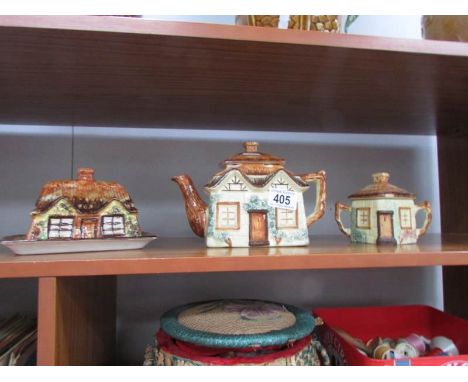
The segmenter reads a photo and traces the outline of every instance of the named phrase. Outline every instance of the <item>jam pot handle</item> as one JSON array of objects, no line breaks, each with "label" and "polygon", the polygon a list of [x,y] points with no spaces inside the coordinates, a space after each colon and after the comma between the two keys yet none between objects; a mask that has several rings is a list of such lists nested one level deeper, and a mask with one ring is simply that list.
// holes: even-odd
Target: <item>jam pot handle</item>
[{"label": "jam pot handle", "polygon": [[425,219],[422,228],[417,228],[417,236],[419,237],[423,235],[427,232],[429,226],[432,220],[432,210],[430,202],[426,201],[421,202],[423,203],[416,204],[416,213],[421,210],[424,210],[425,214]]},{"label": "jam pot handle", "polygon": [[335,205],[335,219],[341,232],[345,234],[346,236],[351,237],[351,232],[350,228],[345,228],[341,220],[341,214],[344,210],[345,211],[351,212],[351,206],[338,202]]},{"label": "jam pot handle", "polygon": [[302,175],[301,179],[307,183],[316,182],[316,198],[314,210],[311,214],[307,216],[307,226],[310,226],[320,219],[324,215],[326,206],[326,172],[322,170],[318,172]]}]

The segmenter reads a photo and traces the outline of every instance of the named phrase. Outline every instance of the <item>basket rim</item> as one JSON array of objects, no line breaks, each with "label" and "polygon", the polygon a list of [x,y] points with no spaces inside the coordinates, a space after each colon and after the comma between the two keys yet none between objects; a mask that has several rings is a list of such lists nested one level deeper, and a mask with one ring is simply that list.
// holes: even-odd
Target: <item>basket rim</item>
[{"label": "basket rim", "polygon": [[207,365],[230,366],[242,364],[243,365],[260,365],[270,363],[291,357],[305,350],[307,347],[312,346],[313,340],[312,335],[307,336],[293,343],[289,346],[279,349],[268,354],[260,354],[254,357],[244,357],[240,356],[229,358],[199,354],[194,351],[190,352],[180,348],[177,343],[179,342],[160,329],[156,335],[157,341],[157,348],[169,356],[178,358],[183,360],[202,363]]},{"label": "basket rim", "polygon": [[172,337],[178,340],[194,344],[211,347],[235,348],[258,347],[287,344],[289,342],[301,339],[311,334],[315,326],[315,321],[311,312],[302,309],[291,305],[271,301],[248,299],[235,299],[237,300],[269,303],[283,306],[296,317],[295,325],[279,330],[273,330],[267,333],[234,335],[224,334],[212,333],[191,329],[179,323],[178,318],[179,314],[189,308],[202,304],[228,300],[220,299],[191,303],[179,306],[172,309],[163,314],[160,321],[162,330]]}]

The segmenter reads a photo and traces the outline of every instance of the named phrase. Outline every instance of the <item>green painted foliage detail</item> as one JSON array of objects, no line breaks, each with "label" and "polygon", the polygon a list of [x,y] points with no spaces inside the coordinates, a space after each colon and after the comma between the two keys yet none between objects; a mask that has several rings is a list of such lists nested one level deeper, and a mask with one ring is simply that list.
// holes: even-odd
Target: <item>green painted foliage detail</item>
[{"label": "green painted foliage detail", "polygon": [[208,223],[207,236],[208,236],[218,241],[224,242],[228,239],[229,235],[225,232],[217,232],[215,229],[215,212],[216,204],[220,197],[219,195],[211,195],[210,198],[210,202],[208,212]]},{"label": "green painted foliage detail", "polygon": [[48,239],[48,231],[47,233],[48,227],[48,221],[44,220],[43,220],[36,222],[35,226],[39,228],[40,230],[39,236],[36,238],[39,240],[44,240]]},{"label": "green painted foliage detail", "polygon": [[[285,242],[305,241],[308,237],[308,229],[288,230],[278,230],[276,226],[275,215],[275,208],[268,205],[267,201],[261,198],[256,195],[252,195],[249,201],[243,204],[242,208],[247,212],[258,210],[263,210],[267,211],[268,223],[268,229],[272,236]],[[215,228],[216,211],[215,213],[217,203],[220,199],[220,195],[211,195],[208,212],[208,217],[207,236],[212,238],[217,241],[226,242],[229,238],[228,232],[217,232]]]},{"label": "green painted foliage detail", "polygon": [[248,203],[244,203],[243,209],[248,212],[254,210],[267,210],[269,232],[277,239],[281,239],[287,242],[298,241],[302,241],[308,238],[308,229],[302,229],[294,231],[289,230],[287,231],[277,229],[275,219],[275,211],[274,207],[269,206],[266,200],[262,199],[255,195],[253,195],[250,199]]},{"label": "green painted foliage detail", "polygon": [[355,229],[351,231],[351,238],[353,242],[359,242],[364,243],[362,242],[367,242],[367,239],[365,234],[358,230]]},{"label": "green painted foliage detail", "polygon": [[141,236],[142,233],[136,218],[130,215],[126,217],[125,222],[125,235],[128,237],[132,237]]},{"label": "green painted foliage detail", "polygon": [[58,205],[58,208],[61,209],[63,214],[74,214],[74,210],[71,208],[69,204],[63,201],[60,201]]}]

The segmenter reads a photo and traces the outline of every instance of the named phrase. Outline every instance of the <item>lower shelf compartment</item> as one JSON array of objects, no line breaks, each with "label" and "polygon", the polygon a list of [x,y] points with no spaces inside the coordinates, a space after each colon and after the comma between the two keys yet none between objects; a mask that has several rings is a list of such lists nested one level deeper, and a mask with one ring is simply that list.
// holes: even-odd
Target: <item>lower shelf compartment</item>
[{"label": "lower shelf compartment", "polygon": [[[414,285],[412,274],[417,268],[438,265],[468,265],[468,235],[427,235],[416,245],[398,247],[350,244],[344,237],[337,236],[311,237],[311,243],[308,247],[260,248],[206,248],[202,239],[159,239],[143,250],[30,256],[15,256],[3,248],[0,252],[0,277],[8,278],[39,277],[38,308],[38,365],[80,365],[84,364],[105,365],[130,361],[133,365],[138,361],[125,353],[116,356],[117,348],[135,342],[133,338],[118,338],[116,329],[122,318],[127,326],[124,330],[131,329],[136,316],[132,312],[139,313],[138,321],[143,311],[146,322],[151,321],[151,329],[138,330],[141,339],[157,328],[156,322],[160,312],[158,308],[148,308],[148,302],[155,300],[160,308],[174,305],[174,296],[179,299],[222,297],[230,298],[218,285],[229,285],[224,291],[231,291],[237,298],[272,296],[278,301],[300,300],[316,304],[322,286],[312,274],[307,273],[307,279],[315,280],[315,284],[307,284],[308,299],[296,297],[305,286],[295,274],[270,280],[272,273],[263,271],[304,271],[326,269],[342,269],[330,279],[329,283],[337,282],[341,287],[340,294],[348,295],[346,301],[364,301],[350,292],[355,282],[376,291],[367,295],[366,302],[382,304],[381,293],[400,281],[405,285]],[[342,278],[348,269],[381,268],[377,269],[358,270],[359,274],[349,275],[347,284]],[[385,273],[388,268],[399,268],[397,281]],[[117,313],[117,301],[131,302]],[[174,281],[156,285],[155,280],[165,280],[164,273]],[[123,283],[117,299],[117,276],[121,276]],[[141,289],[135,289],[141,282],[140,278],[149,278]],[[237,272],[253,271],[248,279]],[[143,357],[144,345],[137,343],[132,351],[138,346]],[[195,283],[199,273],[210,273]],[[418,282],[425,281],[426,275],[417,275]],[[341,300],[336,296],[332,303],[339,306]],[[400,272],[408,273],[406,279],[400,280]],[[368,272],[376,273],[370,282]],[[387,301],[395,301],[396,291],[394,297],[388,296]],[[265,290],[254,287],[265,284]],[[132,301],[137,295],[141,301]],[[377,286],[381,279],[385,285]]]},{"label": "lower shelf compartment", "polygon": [[[401,304],[412,304],[414,300],[424,304],[435,304],[441,307],[434,298],[424,297],[423,288],[420,293],[408,291],[406,298],[400,297],[410,283],[416,280],[432,280],[432,269],[408,269],[392,270],[378,269],[347,271],[312,271],[229,273],[153,276],[51,277],[39,278],[38,365],[142,365],[145,346],[150,345],[160,325],[159,319],[164,312],[182,303],[220,298],[254,298],[289,303],[310,310],[323,306],[345,306],[349,304],[357,306]],[[339,282],[339,290],[333,292],[329,286]],[[366,289],[372,289],[371,293],[363,293]]]}]

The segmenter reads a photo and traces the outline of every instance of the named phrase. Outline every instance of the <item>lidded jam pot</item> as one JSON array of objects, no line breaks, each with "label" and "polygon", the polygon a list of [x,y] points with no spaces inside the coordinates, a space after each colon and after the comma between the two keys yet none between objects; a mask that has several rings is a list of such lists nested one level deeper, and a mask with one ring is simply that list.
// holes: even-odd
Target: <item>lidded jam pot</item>
[{"label": "lidded jam pot", "polygon": [[[350,237],[352,242],[358,243],[381,244],[387,243],[394,244],[415,244],[420,236],[425,234],[432,220],[431,204],[427,201],[417,204],[415,202],[415,195],[403,189],[389,183],[389,174],[385,172],[373,174],[373,183],[350,195],[351,206],[337,202],[335,206],[335,219],[340,229],[346,236]],[[340,218],[343,211],[349,212],[351,219],[351,228],[345,228]],[[425,218],[422,228],[416,228],[416,213],[421,210],[425,211]]]},{"label": "lidded jam pot", "polygon": [[[207,247],[289,246],[300,246],[309,244],[308,227],[321,218],[325,211],[326,187],[326,173],[322,171],[299,175],[294,174],[284,168],[285,160],[279,157],[259,152],[257,142],[244,142],[244,151],[225,160],[221,164],[223,169],[215,175],[204,188],[209,197],[208,205],[201,199],[189,175],[180,175],[172,178],[179,186],[184,198],[187,217],[194,234],[206,238]],[[316,183],[316,198],[313,213],[306,215],[302,193],[309,189],[309,183]]]}]

